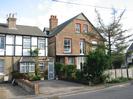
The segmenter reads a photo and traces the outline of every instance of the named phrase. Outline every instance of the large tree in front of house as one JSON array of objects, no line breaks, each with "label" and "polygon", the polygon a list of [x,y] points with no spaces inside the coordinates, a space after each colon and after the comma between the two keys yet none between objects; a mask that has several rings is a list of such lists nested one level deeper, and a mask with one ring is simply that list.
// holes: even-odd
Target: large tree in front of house
[{"label": "large tree in front of house", "polygon": [[[96,10],[95,11],[97,15],[98,25],[97,29],[98,29],[101,34],[102,34],[105,39],[106,37],[107,42],[106,43],[106,48],[108,52],[108,54],[110,57],[110,68],[115,68],[116,62],[118,67],[118,63],[120,65],[125,61],[123,60],[124,56],[124,51],[127,47],[127,42],[131,40],[129,40],[127,41],[128,38],[132,36],[132,34],[130,35],[125,35],[128,31],[127,29],[123,29],[123,27],[121,21],[123,16],[125,12],[125,10],[124,10],[119,14],[118,15],[117,10],[113,9],[112,10],[112,15],[111,13],[112,19],[111,17],[111,22],[110,22],[107,24],[104,23],[102,18],[101,17],[100,13]],[[117,58],[119,58],[117,57],[122,58],[118,60]],[[112,60],[114,64],[112,66]],[[113,56],[113,61],[112,59]],[[119,57],[120,56],[122,57]]]}]

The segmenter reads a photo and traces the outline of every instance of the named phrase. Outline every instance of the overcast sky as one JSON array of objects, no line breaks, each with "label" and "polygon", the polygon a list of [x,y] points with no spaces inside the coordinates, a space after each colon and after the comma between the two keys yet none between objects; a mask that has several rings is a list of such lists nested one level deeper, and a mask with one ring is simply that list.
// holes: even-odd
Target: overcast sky
[{"label": "overcast sky", "polygon": [[[43,27],[49,27],[49,19],[50,15],[55,15],[58,17],[59,23],[59,24],[82,12],[86,15],[86,16],[92,23],[95,27],[97,25],[96,20],[95,8],[100,12],[103,19],[104,19],[105,23],[109,23],[111,16],[111,9],[105,9],[107,8],[111,8],[113,7],[117,9],[119,14],[122,10],[122,9],[126,9],[126,11],[123,17],[122,24],[123,24],[123,28],[128,29],[133,29],[133,0],[59,0],[61,1],[75,3],[77,4],[71,4],[59,2],[57,2],[50,0],[0,0],[0,23],[5,23],[7,18],[7,14],[11,13],[15,13],[17,18],[17,24],[28,25],[34,26],[32,25],[38,26],[42,31],[43,29]],[[131,31],[128,33],[130,34],[133,32]],[[105,7],[103,8],[98,8],[100,7]],[[93,6],[97,6],[95,7],[91,7]],[[91,6],[89,6],[90,4]]]}]

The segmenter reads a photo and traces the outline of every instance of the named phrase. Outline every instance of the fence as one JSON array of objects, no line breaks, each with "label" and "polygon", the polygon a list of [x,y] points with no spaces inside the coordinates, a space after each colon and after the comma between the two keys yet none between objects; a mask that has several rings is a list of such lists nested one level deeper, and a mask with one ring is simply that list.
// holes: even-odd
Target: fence
[{"label": "fence", "polygon": [[[109,74],[111,78],[115,78],[115,74],[117,79],[117,77],[127,77],[127,72],[126,68],[121,68],[123,69],[112,69],[105,72]],[[128,70],[129,78],[133,78],[133,68],[129,68]]]}]

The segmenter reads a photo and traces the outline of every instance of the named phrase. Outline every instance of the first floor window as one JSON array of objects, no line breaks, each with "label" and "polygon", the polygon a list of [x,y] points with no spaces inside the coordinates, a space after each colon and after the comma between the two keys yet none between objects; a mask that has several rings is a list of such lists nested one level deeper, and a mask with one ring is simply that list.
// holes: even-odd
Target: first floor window
[{"label": "first floor window", "polygon": [[31,44],[31,42],[30,37],[24,37],[23,40],[23,48],[27,49],[30,48]]},{"label": "first floor window", "polygon": [[73,57],[68,57],[68,64],[73,65],[75,64],[75,58]]},{"label": "first floor window", "polygon": [[64,39],[64,52],[67,53],[71,53],[71,39]]},{"label": "first floor window", "polygon": [[80,54],[84,54],[84,40],[80,40]]},{"label": "first floor window", "polygon": [[0,49],[4,49],[5,41],[5,37],[0,37]]},{"label": "first floor window", "polygon": [[38,48],[40,49],[44,49],[45,47],[45,38],[39,38],[38,41]]},{"label": "first floor window", "polygon": [[0,73],[4,73],[4,60],[0,60]]}]

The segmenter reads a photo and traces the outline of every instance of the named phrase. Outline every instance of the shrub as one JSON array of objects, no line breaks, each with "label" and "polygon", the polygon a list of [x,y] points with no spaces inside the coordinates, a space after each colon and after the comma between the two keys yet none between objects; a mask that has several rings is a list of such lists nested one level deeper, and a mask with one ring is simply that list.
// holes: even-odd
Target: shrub
[{"label": "shrub", "polygon": [[20,79],[19,78],[23,77],[22,74],[16,71],[13,71],[12,73],[12,77],[16,79]]},{"label": "shrub", "polygon": [[58,76],[59,79],[64,77],[65,75],[65,70],[66,72],[65,68],[66,69],[64,64],[58,63],[56,63],[55,66],[55,75]]},{"label": "shrub", "polygon": [[42,78],[38,75],[34,75],[32,79],[34,81],[40,80]]},{"label": "shrub", "polygon": [[85,79],[89,82],[94,83],[92,84],[102,83],[103,81],[103,77],[102,77],[104,73],[104,71],[108,68],[109,58],[105,53],[105,52],[99,49],[94,50],[96,51],[91,52],[87,55],[86,62],[83,67],[83,71],[84,75],[83,73]]},{"label": "shrub", "polygon": [[112,79],[108,82],[106,83],[118,83],[125,82],[129,80],[132,80],[124,77],[117,77],[119,78]]},{"label": "shrub", "polygon": [[76,70],[76,80],[82,80],[83,78],[83,72],[82,74],[81,70]]}]

